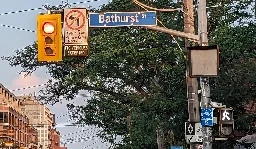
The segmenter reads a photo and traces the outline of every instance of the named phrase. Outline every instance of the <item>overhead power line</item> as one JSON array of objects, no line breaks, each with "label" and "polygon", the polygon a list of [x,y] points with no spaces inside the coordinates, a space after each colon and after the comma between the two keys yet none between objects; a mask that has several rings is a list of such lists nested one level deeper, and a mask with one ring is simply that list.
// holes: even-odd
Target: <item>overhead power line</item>
[{"label": "overhead power line", "polygon": [[[109,146],[110,147],[109,145],[106,144],[99,146],[98,147],[90,148],[90,149],[99,149],[100,148],[101,149],[102,147],[106,147]],[[89,148],[88,148],[89,149]]]},{"label": "overhead power line", "polygon": [[[146,5],[141,3],[137,0],[133,0],[133,2],[142,8],[147,11],[150,11],[148,10],[149,8],[152,9],[152,8],[155,9],[157,8],[150,7]],[[181,46],[180,45],[176,39],[172,34],[171,36],[177,45],[180,51],[179,52],[183,51],[182,50]],[[165,28],[168,28],[163,24],[162,20],[161,22],[158,18],[156,18],[159,23]],[[169,9],[169,11],[174,11],[178,9],[176,9]],[[159,9],[159,11],[168,10],[166,9]]]},{"label": "overhead power line", "polygon": [[71,142],[67,142],[66,144],[69,144],[80,143],[88,141],[95,141],[101,139],[99,137],[95,136],[88,136],[84,137],[76,138],[78,139]]},{"label": "overhead power line", "polygon": [[[78,138],[85,137],[85,135],[89,135],[87,134],[92,135],[96,134],[95,133],[96,130],[95,130],[91,131],[85,134],[84,133],[82,134],[76,135],[66,139],[63,139],[62,143],[63,142],[69,143],[74,141],[78,139]],[[95,132],[93,133],[91,132]]]},{"label": "overhead power line", "polygon": [[[10,12],[0,13],[0,17],[1,15],[14,14],[24,12],[39,10],[45,10],[45,8],[41,7],[37,8],[34,8],[22,10],[19,10]],[[1,24],[0,25],[0,26],[10,28],[19,30],[24,31],[30,32],[32,33],[36,33],[36,31],[28,29],[17,27],[9,25]],[[70,5],[74,5],[93,2],[101,1],[99,0],[86,0],[88,1],[76,2],[69,4]],[[56,6],[52,6],[54,7],[63,6],[61,5],[54,5]]]},{"label": "overhead power line", "polygon": [[[66,145],[67,144],[82,143],[80,142],[94,141],[92,140],[96,141],[84,147],[83,149],[86,149],[91,146],[102,141],[102,139],[96,136],[87,136],[81,137],[79,136],[86,135],[93,135],[92,132],[97,131],[95,130],[93,131],[91,131],[85,134],[82,134],[74,136],[68,139],[64,139],[64,141],[61,141],[61,143]],[[97,147],[96,148],[108,146],[111,147],[111,144],[110,146],[106,144],[103,142],[101,142],[105,144],[104,145]],[[69,139],[71,140],[69,143]],[[76,137],[76,141],[75,139]]]},{"label": "overhead power line", "polygon": [[42,7],[38,8],[34,8],[22,10],[19,10],[10,12],[0,13],[0,16],[3,15],[13,14],[25,12],[33,11],[40,10],[44,10],[44,8]]},{"label": "overhead power line", "polygon": [[87,130],[81,130],[79,131],[78,131],[70,133],[63,135],[60,136],[62,137],[64,137],[68,136],[79,133],[86,131]]},{"label": "overhead power line", "polygon": [[[159,9],[152,7],[146,5],[142,3],[137,0],[133,0],[133,2],[140,6],[146,10],[148,10],[145,8],[152,9],[158,11],[177,11],[175,10],[182,11],[184,14],[183,8],[169,9]],[[32,11],[39,10],[44,10],[46,9],[41,7],[39,8],[35,8],[23,10],[21,10],[10,12],[0,13],[0,17],[2,15],[12,14],[16,13]],[[0,24],[0,26],[10,28],[19,30],[24,31],[35,33],[36,33],[36,31],[28,29],[12,26],[10,25]],[[89,0],[85,1],[72,3],[69,5],[74,5],[86,3],[99,1],[101,0]],[[219,7],[219,5],[215,5],[215,6],[206,7],[209,8],[214,8]],[[62,6],[60,5],[55,5],[55,7]],[[163,25],[161,22],[160,23]]]},{"label": "overhead power line", "polygon": [[[88,129],[85,129],[78,131],[66,134],[60,136],[63,137],[69,136],[75,134],[76,134],[87,131],[93,129],[93,127],[92,127]],[[86,126],[84,127],[88,127],[90,126]]]},{"label": "overhead power line", "polygon": [[16,89],[10,91],[13,92],[23,90],[34,88],[45,86],[48,84],[45,83],[43,84],[41,84],[27,87]]},{"label": "overhead power line", "polygon": [[169,8],[165,9],[160,9],[152,7],[149,6],[142,3],[137,0],[132,0],[133,2],[140,6],[142,6],[148,9],[155,10],[156,11],[167,12],[171,12],[176,11],[182,9],[180,8],[171,8],[167,9]]},{"label": "overhead power line", "polygon": [[84,147],[84,149],[85,149],[95,144],[96,143],[100,142],[102,140],[98,140],[96,141],[91,144]]},{"label": "overhead power line", "polygon": [[[0,13],[0,17],[2,15],[14,14],[19,13],[32,11],[41,10],[45,10],[45,9],[43,6],[41,7],[28,9],[22,10],[13,11],[9,12]],[[88,1],[84,1],[78,2],[70,3],[70,5],[74,5],[87,3],[101,1],[99,0],[86,0]],[[58,7],[63,5],[55,5],[55,7]]]},{"label": "overhead power line", "polygon": [[[67,136],[75,134],[78,134],[76,135],[66,139],[61,139],[61,143],[66,145],[67,144],[81,143],[82,142],[90,141],[94,140],[95,142],[83,148],[87,148],[91,146],[96,143],[101,141],[101,138],[95,135],[97,134],[94,134],[98,131],[97,128],[93,127],[91,127],[88,129],[79,131],[67,134],[66,134],[60,137],[62,137]],[[79,134],[77,133],[81,133],[82,131],[82,134]],[[87,127],[89,127],[88,125]]]},{"label": "overhead power line", "polygon": [[[11,90],[11,92],[19,91],[29,89],[40,87],[48,85],[45,83],[43,84],[42,84],[31,86],[26,87],[22,88],[18,88],[18,89]],[[56,119],[66,116],[69,116],[69,113],[65,113],[67,114],[63,114],[61,115],[56,117]],[[69,122],[73,120],[70,119],[66,122]],[[74,104],[76,102],[73,101],[72,103]]]},{"label": "overhead power line", "polygon": [[[133,2],[142,7],[144,7],[145,10],[147,8],[159,11],[176,11],[174,10],[182,11],[184,14],[183,8],[171,9],[159,9],[145,5],[146,4],[143,4],[136,0],[133,1]],[[30,32],[32,33],[36,33],[36,31],[28,29],[18,27],[2,24],[0,24],[0,26],[10,28],[19,30],[24,31]],[[22,10],[12,12],[2,13],[0,15],[9,14],[17,13],[21,12],[25,12],[34,10],[38,10],[40,9],[45,10],[42,8],[36,8],[32,9]],[[71,4],[80,4],[88,2],[99,1],[101,0],[88,0],[88,1],[73,3]],[[206,7],[209,8],[214,8],[219,7],[219,5],[215,5],[215,6]],[[61,5],[56,5],[56,7],[59,6]],[[163,25],[159,20],[158,21]],[[148,7],[145,7],[146,6]]]},{"label": "overhead power line", "polygon": [[18,27],[8,25],[2,24],[0,24],[0,26],[10,28],[19,30],[24,31],[35,33],[37,32],[32,30],[31,30]]}]

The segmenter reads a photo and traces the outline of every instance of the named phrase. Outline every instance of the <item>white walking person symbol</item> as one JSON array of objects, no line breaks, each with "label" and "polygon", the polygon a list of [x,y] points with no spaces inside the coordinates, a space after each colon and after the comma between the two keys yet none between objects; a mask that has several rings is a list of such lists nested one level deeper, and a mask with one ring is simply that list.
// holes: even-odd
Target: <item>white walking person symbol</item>
[{"label": "white walking person symbol", "polygon": [[224,119],[230,120],[229,114],[230,113],[225,110],[223,113],[223,115],[222,120],[226,120]]}]

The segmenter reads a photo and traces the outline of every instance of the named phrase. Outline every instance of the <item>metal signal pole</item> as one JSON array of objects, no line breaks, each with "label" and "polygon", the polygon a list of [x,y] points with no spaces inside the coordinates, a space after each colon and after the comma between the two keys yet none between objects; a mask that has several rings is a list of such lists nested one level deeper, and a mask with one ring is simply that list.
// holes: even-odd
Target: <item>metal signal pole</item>
[{"label": "metal signal pole", "polygon": [[[197,78],[191,78],[189,74],[189,67],[192,67],[187,64],[186,80],[187,86],[187,92],[188,104],[189,122],[198,123],[200,122],[199,103],[198,98],[198,82]],[[184,32],[186,33],[195,34],[195,30],[194,15],[193,0],[183,0],[184,21]],[[190,143],[190,149],[197,149],[198,145],[200,145],[201,144]],[[186,37],[185,39],[185,49],[190,46],[190,42],[189,41]]]}]

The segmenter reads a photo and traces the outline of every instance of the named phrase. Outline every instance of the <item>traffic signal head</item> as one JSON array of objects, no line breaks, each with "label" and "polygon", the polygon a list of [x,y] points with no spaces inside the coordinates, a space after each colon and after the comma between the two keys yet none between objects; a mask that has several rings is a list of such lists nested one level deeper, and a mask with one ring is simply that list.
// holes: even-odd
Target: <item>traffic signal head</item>
[{"label": "traffic signal head", "polygon": [[37,27],[38,47],[38,61],[41,62],[55,62],[62,61],[62,35],[61,18],[61,14],[46,14],[42,15],[38,15],[37,18]]}]

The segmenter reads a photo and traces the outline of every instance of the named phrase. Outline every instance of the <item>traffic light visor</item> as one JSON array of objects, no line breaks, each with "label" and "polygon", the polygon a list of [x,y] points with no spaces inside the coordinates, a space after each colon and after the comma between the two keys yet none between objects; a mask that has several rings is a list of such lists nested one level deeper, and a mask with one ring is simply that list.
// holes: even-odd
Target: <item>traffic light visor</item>
[{"label": "traffic light visor", "polygon": [[47,34],[52,34],[55,30],[54,24],[49,22],[45,22],[43,25],[43,31]]}]

